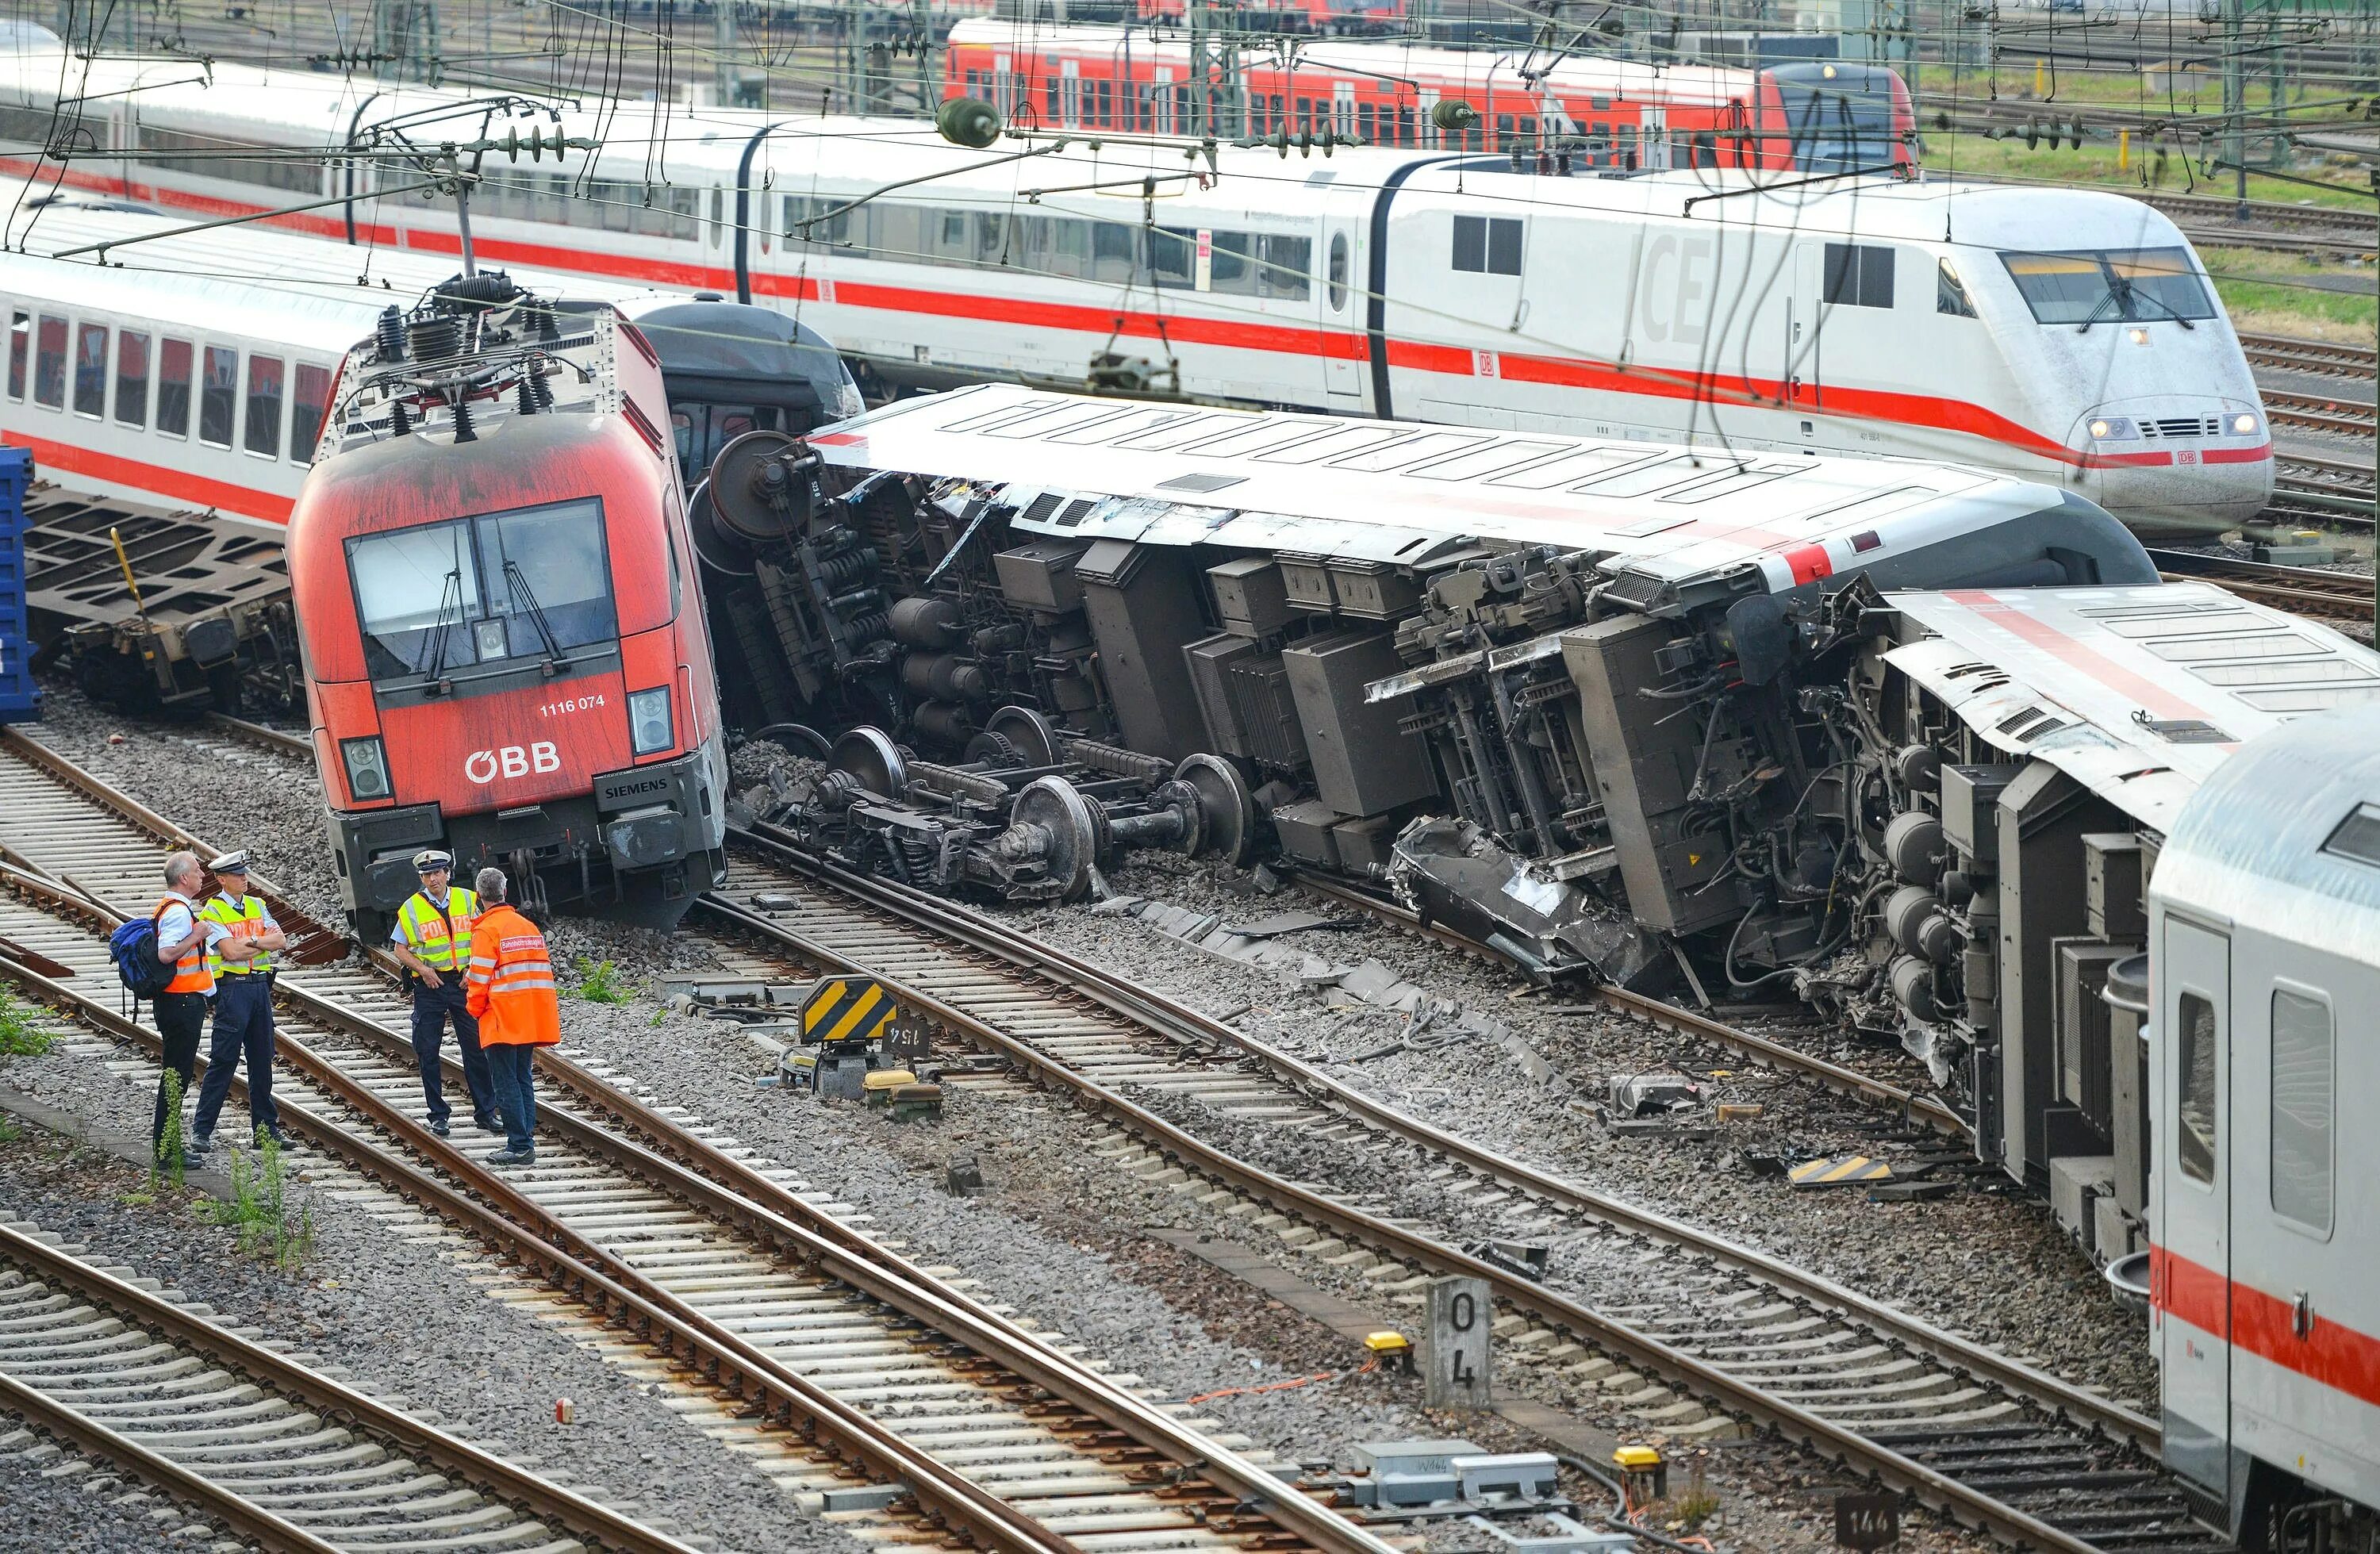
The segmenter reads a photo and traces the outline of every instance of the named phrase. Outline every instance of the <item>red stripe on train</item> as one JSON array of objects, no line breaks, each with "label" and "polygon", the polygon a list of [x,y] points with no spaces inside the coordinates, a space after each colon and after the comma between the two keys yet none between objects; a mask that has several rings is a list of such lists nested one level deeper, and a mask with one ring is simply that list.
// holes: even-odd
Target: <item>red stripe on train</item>
[{"label": "red stripe on train", "polygon": [[70,472],[157,494],[200,508],[215,509],[272,523],[285,524],[295,504],[293,498],[11,431],[0,432],[0,443],[30,448],[39,466]]},{"label": "red stripe on train", "polygon": [[2293,1303],[2159,1246],[2151,1246],[2153,1303],[2160,1309],[2220,1339],[2228,1330],[2233,1346],[2370,1405],[2380,1406],[2380,1340],[2316,1313],[2305,1336],[2298,1336]]}]

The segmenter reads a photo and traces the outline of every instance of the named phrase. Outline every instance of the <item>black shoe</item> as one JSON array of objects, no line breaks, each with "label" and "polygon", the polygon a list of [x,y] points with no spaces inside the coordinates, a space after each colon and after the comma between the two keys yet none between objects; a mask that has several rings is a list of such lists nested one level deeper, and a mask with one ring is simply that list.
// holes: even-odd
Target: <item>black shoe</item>
[{"label": "black shoe", "polygon": [[430,1121],[427,1125],[431,1133],[437,1137],[443,1138],[449,1136],[451,1131],[449,1122],[443,1118]]},{"label": "black shoe", "polygon": [[534,1150],[516,1150],[509,1147],[483,1157],[485,1163],[492,1166],[504,1167],[532,1164],[535,1159]]},{"label": "black shoe", "polygon": [[493,1117],[481,1115],[474,1117],[474,1126],[482,1133],[492,1135],[503,1135],[505,1131],[501,1122]]},{"label": "black shoe", "polygon": [[186,1143],[186,1155],[192,1160],[201,1159],[209,1154],[212,1148],[212,1135],[193,1135]]}]

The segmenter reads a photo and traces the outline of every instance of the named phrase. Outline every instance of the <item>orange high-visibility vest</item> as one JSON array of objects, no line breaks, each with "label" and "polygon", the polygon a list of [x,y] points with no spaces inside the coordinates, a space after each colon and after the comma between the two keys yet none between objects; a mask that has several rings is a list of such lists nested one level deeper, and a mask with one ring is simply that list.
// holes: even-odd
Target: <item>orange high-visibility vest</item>
[{"label": "orange high-visibility vest", "polygon": [[[214,975],[209,965],[201,934],[175,964],[175,976],[164,990],[168,993],[212,992],[215,985]],[[194,929],[197,925],[198,904],[171,894],[160,901],[152,914],[152,926],[161,920],[164,914],[173,905],[181,904],[190,908]]]},{"label": "orange high-visibility vest", "polygon": [[547,945],[536,927],[506,903],[488,907],[473,926],[470,965],[466,976],[467,1009],[478,1020],[481,1045],[553,1045],[560,1039],[558,998]]}]

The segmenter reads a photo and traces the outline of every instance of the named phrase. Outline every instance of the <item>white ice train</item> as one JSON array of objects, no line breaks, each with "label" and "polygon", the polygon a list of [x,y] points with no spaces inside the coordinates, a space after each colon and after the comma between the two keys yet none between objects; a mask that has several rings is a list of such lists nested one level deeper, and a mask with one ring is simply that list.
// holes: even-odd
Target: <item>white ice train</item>
[{"label": "white ice train", "polygon": [[[0,253],[0,300],[8,326],[0,442],[31,448],[42,474],[77,492],[189,508],[275,528],[285,521],[309,467],[333,382],[347,349],[369,336],[385,307],[410,308],[427,288],[456,273],[452,257],[392,250],[366,254],[320,238],[245,227],[157,237],[186,222],[107,202],[50,197],[16,180],[0,179],[0,207],[17,210],[10,251]],[[634,320],[685,304],[684,294],[517,269],[514,278],[541,294],[615,306]],[[807,354],[833,416],[856,410],[856,392],[818,339]],[[677,428],[686,466],[699,468],[719,440],[742,427],[696,428],[697,408],[681,407]],[[42,257],[103,241],[126,245],[99,259]],[[672,332],[662,331],[664,356],[674,355]]]},{"label": "white ice train", "polygon": [[[2261,402],[2229,322],[2190,245],[2162,215],[2122,196],[1862,177],[1766,188],[1735,170],[1565,176],[1554,162],[1422,151],[1354,150],[1285,159],[1263,149],[1040,142],[1014,159],[957,148],[914,121],[767,118],[747,112],[625,103],[559,114],[561,129],[604,142],[566,166],[497,160],[470,210],[483,258],[633,284],[713,290],[798,312],[888,387],[939,386],[977,378],[1078,384],[1099,372],[1232,402],[1519,430],[1963,462],[2061,485],[2130,519],[2221,527],[2254,514],[2272,490],[2271,445]],[[66,134],[126,154],[66,169],[76,186],[216,213],[271,211],[354,193],[356,200],[277,219],[325,236],[452,255],[459,245],[452,203],[372,195],[419,179],[399,164],[288,156],[349,148],[379,125],[412,115],[417,140],[505,132],[497,100],[437,90],[174,61],[74,63],[87,108],[58,115],[59,55],[27,50],[0,61],[0,132],[20,146]]]},{"label": "white ice train", "polygon": [[[2380,718],[2366,710],[2306,719],[2248,746],[2204,783],[2168,834],[2148,898],[2155,1038],[2150,1043],[2156,1137],[2152,1293],[2164,1390],[2164,1452],[2242,1528],[2291,1530],[2277,1546],[2369,1549],[2380,1518],[2320,1502],[2335,1495],[2363,1508],[2380,1506],[2380,1294],[2371,1280],[2374,1216],[2380,1213],[2380,1157],[2354,1119],[2380,1088],[2380,1050],[2370,1038],[2380,995]],[[2307,1535],[2328,1524],[2330,1541],[2314,1544]]]}]

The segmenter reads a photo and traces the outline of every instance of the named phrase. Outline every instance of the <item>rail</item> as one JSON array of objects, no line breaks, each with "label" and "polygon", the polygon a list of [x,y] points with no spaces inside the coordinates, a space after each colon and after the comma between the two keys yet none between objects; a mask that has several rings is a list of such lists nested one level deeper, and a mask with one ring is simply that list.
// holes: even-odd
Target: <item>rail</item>
[{"label": "rail", "polygon": [[[700,905],[720,919],[782,943],[799,959],[821,969],[861,971],[883,982],[905,1007],[1003,1057],[1015,1070],[1066,1091],[1123,1123],[1176,1163],[1324,1230],[1384,1250],[1396,1259],[1433,1271],[1485,1278],[1510,1307],[1577,1334],[1828,1457],[1845,1462],[1963,1522],[2038,1548],[2079,1551],[2092,1546],[1958,1480],[1547,1288],[1417,1232],[1348,1207],[1240,1160],[1043,1051],[952,1004],[911,986],[890,968],[862,965],[755,910],[714,895]],[[837,868],[808,854],[788,839],[754,831],[736,839],[840,893],[1032,972],[1060,989],[1186,1038],[1232,1045],[1372,1126],[1431,1153],[1644,1235],[1682,1244],[1818,1306],[1849,1312],[1857,1320],[2049,1412],[2151,1452],[2160,1439],[2155,1421],[1772,1257],[1597,1194],[1414,1120],[1172,1001],[931,897]]]}]

